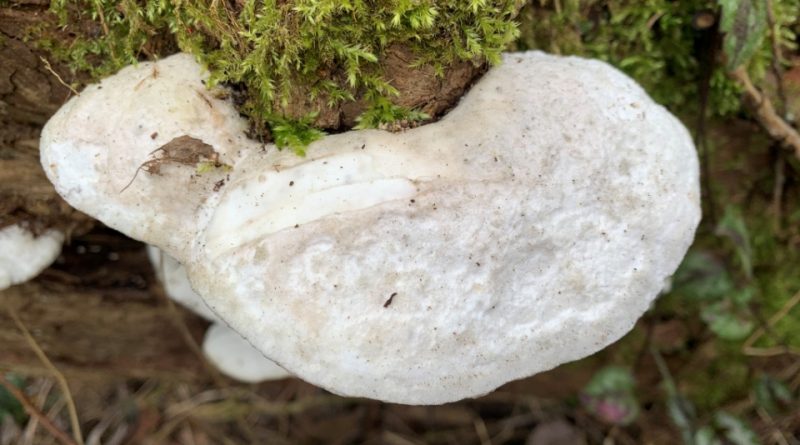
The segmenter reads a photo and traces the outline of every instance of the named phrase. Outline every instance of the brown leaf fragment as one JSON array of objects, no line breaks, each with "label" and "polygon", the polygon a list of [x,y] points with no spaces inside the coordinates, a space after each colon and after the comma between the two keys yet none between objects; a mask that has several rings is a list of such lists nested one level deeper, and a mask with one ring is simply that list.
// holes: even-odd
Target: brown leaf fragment
[{"label": "brown leaf fragment", "polygon": [[150,153],[151,158],[140,165],[137,169],[132,179],[120,192],[124,192],[133,182],[140,171],[143,170],[151,174],[161,175],[161,166],[168,163],[173,163],[190,166],[195,166],[205,161],[210,163],[215,167],[220,167],[224,165],[219,159],[219,153],[210,145],[201,140],[187,135],[183,135],[175,138]]}]

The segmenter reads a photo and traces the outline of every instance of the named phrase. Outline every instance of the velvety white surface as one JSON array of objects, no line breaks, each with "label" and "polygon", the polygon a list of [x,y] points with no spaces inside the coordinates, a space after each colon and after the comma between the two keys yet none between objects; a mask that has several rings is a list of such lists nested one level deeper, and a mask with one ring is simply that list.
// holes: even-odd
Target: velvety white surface
[{"label": "velvety white surface", "polygon": [[[119,138],[107,143],[109,135],[132,133],[138,119],[91,117],[103,131],[76,136],[70,128],[87,117],[74,111],[92,107],[72,102],[111,103],[112,93],[95,91],[71,102],[48,125],[43,136],[43,163],[56,187],[71,204],[140,239],[164,247],[187,266],[192,283],[215,313],[270,358],[294,374],[337,393],[404,403],[434,404],[483,394],[510,380],[530,375],[598,351],[627,332],[674,272],[692,240],[700,217],[697,157],[686,129],[623,74],[602,62],[532,53],[510,54],[470,90],[459,106],[437,123],[396,134],[373,130],[331,135],[311,145],[306,158],[255,146],[235,133],[244,126],[228,103],[214,101],[214,112],[180,87],[199,84],[203,75],[188,57],[178,56],[159,62],[159,72],[176,71],[148,81],[176,108],[159,109],[147,102],[152,122],[167,122],[173,135],[190,134],[212,144],[234,168],[224,188],[211,190],[220,173],[197,178],[191,167],[175,167],[161,176],[141,174],[128,192],[99,173],[132,171],[155,146],[142,138],[117,155]],[[153,67],[141,64],[102,84],[131,89]],[[93,170],[95,175],[68,174],[62,166]]]},{"label": "velvety white surface", "polygon": [[0,290],[30,280],[51,264],[59,256],[64,238],[63,233],[53,228],[38,236],[34,236],[31,232],[16,224],[0,229]]}]

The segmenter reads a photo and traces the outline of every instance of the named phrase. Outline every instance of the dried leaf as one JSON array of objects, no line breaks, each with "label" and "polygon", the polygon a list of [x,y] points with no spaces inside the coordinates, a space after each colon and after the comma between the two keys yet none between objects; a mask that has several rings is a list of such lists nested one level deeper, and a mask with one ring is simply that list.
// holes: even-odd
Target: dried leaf
[{"label": "dried leaf", "polygon": [[752,279],[753,275],[753,268],[752,263],[753,253],[749,234],[740,210],[732,206],[727,206],[724,217],[719,223],[715,231],[718,236],[723,236],[729,239],[733,244],[743,270],[747,279]]},{"label": "dried leaf", "polygon": [[210,145],[201,140],[187,135],[174,138],[151,153],[151,158],[139,166],[131,180],[120,192],[124,191],[132,184],[139,172],[143,170],[151,174],[161,174],[161,165],[172,163],[196,167],[199,174],[215,168],[223,167],[227,171],[231,169],[229,165],[222,163],[219,158],[219,153]]}]

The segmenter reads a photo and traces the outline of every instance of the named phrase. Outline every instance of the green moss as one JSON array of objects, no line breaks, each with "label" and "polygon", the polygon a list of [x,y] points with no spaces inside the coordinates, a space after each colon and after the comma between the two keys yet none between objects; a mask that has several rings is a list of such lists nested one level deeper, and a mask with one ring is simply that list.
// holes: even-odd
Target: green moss
[{"label": "green moss", "polygon": [[[718,12],[718,0],[688,0],[684,1],[662,0],[542,0],[522,11],[520,28],[522,35],[519,48],[538,48],[553,53],[578,55],[602,59],[620,68],[641,83],[656,101],[682,113],[697,111],[703,68],[697,55],[703,34],[692,26],[695,15],[705,11]],[[713,115],[726,116],[741,111],[740,91],[736,84],[727,77],[724,66],[716,62],[711,75],[708,96],[708,111]],[[782,46],[789,51],[797,46],[793,28],[800,11],[800,0],[774,0],[774,4]],[[771,60],[770,39],[764,39],[760,49],[747,66],[754,80],[761,80]],[[721,59],[721,54],[717,54],[715,60]]]},{"label": "green moss", "polygon": [[275,143],[279,149],[288,148],[292,149],[295,153],[301,156],[305,156],[305,148],[312,142],[319,139],[323,136],[323,132],[312,127],[312,123],[315,115],[311,114],[299,120],[292,120],[277,116],[271,119],[272,135]]},{"label": "green moss", "polygon": [[412,126],[416,123],[430,118],[426,113],[414,110],[410,110],[393,104],[387,99],[383,97],[377,97],[371,101],[372,105],[357,118],[357,129],[372,128],[385,128],[397,123],[400,125]]},{"label": "green moss", "polygon": [[[800,276],[797,272],[800,261],[800,250],[786,247],[785,241],[775,234],[772,218],[754,216],[751,220],[753,237],[755,281],[760,291],[760,296],[757,309],[762,319],[767,320],[780,311],[800,289]],[[770,329],[770,333],[756,343],[758,347],[789,346],[800,349],[800,305],[797,305],[782,318]],[[768,212],[763,213],[768,216]]]},{"label": "green moss", "polygon": [[689,371],[678,376],[681,383],[681,389],[688,398],[693,401],[701,414],[715,411],[731,401],[745,399],[752,384],[748,364],[737,348],[721,349],[704,367],[692,367]]},{"label": "green moss", "polygon": [[126,65],[159,54],[152,42],[159,36],[196,56],[211,71],[211,84],[228,83],[243,86],[247,94],[242,109],[258,127],[282,125],[292,93],[306,90],[312,100],[322,98],[330,108],[360,96],[367,98],[369,110],[361,120],[363,126],[377,126],[388,119],[419,119],[421,114],[387,105],[398,93],[384,77],[378,58],[394,43],[411,47],[415,55],[414,65],[431,64],[440,75],[447,65],[457,61],[499,62],[501,51],[519,35],[512,18],[518,8],[518,0],[385,0],[381,1],[345,0],[242,1],[234,2],[206,0],[187,2],[180,0],[51,0],[51,11],[57,15],[62,26],[87,21],[94,24],[94,35],[81,36],[65,47],[59,41],[43,39],[41,44],[76,70],[88,72],[95,78],[107,75]]}]

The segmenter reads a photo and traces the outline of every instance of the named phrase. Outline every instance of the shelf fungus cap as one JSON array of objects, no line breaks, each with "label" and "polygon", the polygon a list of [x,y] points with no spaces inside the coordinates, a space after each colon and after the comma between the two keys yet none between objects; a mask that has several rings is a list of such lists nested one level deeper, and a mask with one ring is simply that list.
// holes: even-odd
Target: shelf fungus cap
[{"label": "shelf fungus cap", "polygon": [[36,235],[19,224],[14,224],[0,229],[0,291],[13,285],[25,282],[33,278],[50,265],[60,254],[64,236],[62,232],[54,229],[50,229],[41,234]]},{"label": "shelf fungus cap", "polygon": [[[304,158],[249,142],[238,133],[246,126],[224,99],[197,101],[205,73],[186,55],[126,69],[74,99],[48,123],[43,134],[42,160],[50,179],[70,203],[135,237],[164,248],[186,266],[193,287],[216,314],[263,353],[295,375],[337,393],[411,404],[437,404],[483,394],[503,384],[594,353],[627,333],[674,272],[691,243],[700,218],[698,163],[692,140],[681,123],[625,75],[603,62],[531,52],[505,55],[501,65],[490,70],[449,114],[438,122],[399,133],[365,130],[332,135],[310,145]],[[142,172],[124,193],[119,191],[160,143],[140,135],[153,131],[173,139],[186,134],[212,147],[218,161],[232,168],[198,175],[191,161]],[[66,171],[76,166],[93,174]]]},{"label": "shelf fungus cap", "polygon": [[291,377],[284,369],[268,359],[258,350],[251,345],[239,334],[222,323],[213,323],[206,332],[202,347],[205,356],[224,374],[236,380],[248,383],[257,383],[270,380],[276,380]]},{"label": "shelf fungus cap", "polygon": [[167,296],[174,301],[180,304],[195,314],[211,322],[222,322],[215,313],[209,308],[205,302],[192,288],[186,273],[185,269],[177,260],[165,253],[157,247],[148,244],[147,249],[147,254],[159,281],[162,285]]},{"label": "shelf fungus cap", "polygon": [[194,216],[217,183],[226,177],[226,168],[209,168],[205,174],[197,174],[207,166],[226,166],[237,152],[259,146],[245,136],[247,124],[230,104],[205,87],[206,71],[188,55],[181,54],[153,63],[144,63],[126,68],[97,84],[88,86],[59,110],[43,129],[40,145],[40,157],[43,168],[59,194],[71,205],[132,237],[157,246],[179,260],[187,245],[200,229]]},{"label": "shelf fungus cap", "polygon": [[184,267],[173,258],[154,246],[147,246],[148,256],[168,297],[182,305],[197,315],[212,322],[205,335],[202,347],[206,356],[212,364],[224,374],[236,380],[252,383],[289,377],[289,373],[266,357],[251,345],[240,335],[226,326],[208,307],[200,296],[192,288]]}]

